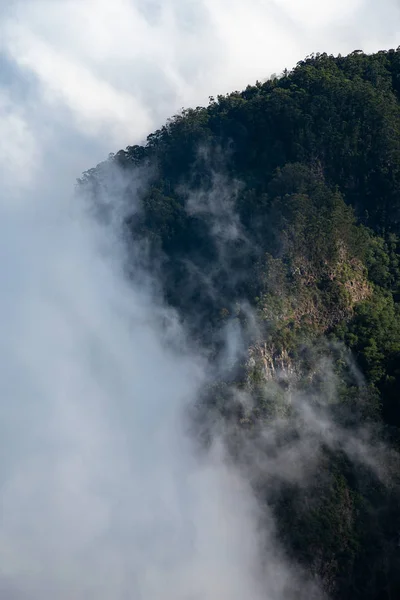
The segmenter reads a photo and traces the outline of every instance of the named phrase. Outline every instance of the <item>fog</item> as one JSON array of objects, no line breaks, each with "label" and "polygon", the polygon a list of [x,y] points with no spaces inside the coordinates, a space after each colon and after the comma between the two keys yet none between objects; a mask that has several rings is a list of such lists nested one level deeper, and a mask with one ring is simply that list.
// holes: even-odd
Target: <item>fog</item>
[{"label": "fog", "polygon": [[201,357],[189,352],[175,315],[159,304],[152,285],[129,285],[122,276],[123,254],[118,235],[118,219],[105,230],[67,194],[35,195],[35,203],[1,207],[2,294],[1,385],[0,419],[2,444],[1,473],[0,569],[2,598],[225,598],[241,598],[252,589],[258,598],[251,576],[256,550],[252,502],[242,483],[225,465],[220,452],[203,462],[195,457],[182,420],[183,407],[192,401],[207,373]]}]

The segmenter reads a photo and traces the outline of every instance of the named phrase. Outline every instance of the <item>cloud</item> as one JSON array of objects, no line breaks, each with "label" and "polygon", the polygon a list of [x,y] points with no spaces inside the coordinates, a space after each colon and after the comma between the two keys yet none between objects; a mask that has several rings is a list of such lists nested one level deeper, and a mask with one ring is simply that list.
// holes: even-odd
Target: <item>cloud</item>
[{"label": "cloud", "polygon": [[[119,230],[125,205],[114,197],[115,215],[105,224],[94,221],[84,203],[55,188],[48,195],[32,185],[29,203],[0,204],[0,254],[3,266],[0,311],[2,317],[0,399],[0,433],[3,449],[0,464],[0,591],[4,600],[90,599],[217,600],[317,598],[318,589],[304,581],[302,573],[285,559],[270,521],[267,528],[260,529],[261,513],[248,483],[232,465],[219,436],[208,453],[199,455],[187,434],[184,416],[210,375],[203,357],[191,350],[174,312],[162,305],[147,277],[138,274],[129,284],[123,275],[125,255]],[[124,189],[123,177],[115,189]],[[118,171],[109,175],[119,179]]]},{"label": "cloud", "polygon": [[90,134],[99,134],[111,127],[114,136],[119,137],[125,132],[132,114],[140,125],[131,135],[145,135],[151,123],[144,107],[131,95],[123,91],[117,91],[106,80],[95,77],[90,70],[60,54],[51,46],[22,29],[10,44],[17,58],[20,67],[33,70],[42,84],[44,95],[43,99],[51,109],[56,109],[58,103],[65,103],[75,117],[77,126]]},{"label": "cloud", "polygon": [[8,94],[0,89],[0,174],[3,182],[3,186],[7,186],[7,193],[11,194],[10,185],[17,178],[20,186],[27,185],[31,178],[32,174],[40,159],[40,148],[30,127],[22,107],[14,107],[12,102]]},{"label": "cloud", "polygon": [[[0,465],[1,506],[0,527],[0,579],[3,598],[66,598],[84,599],[164,598],[241,599],[246,592],[260,599],[259,580],[252,578],[257,553],[254,513],[255,509],[244,484],[217,453],[210,460],[197,461],[181,423],[182,408],[193,400],[205,375],[202,359],[188,352],[174,314],[159,304],[148,287],[129,286],[122,276],[123,256],[117,236],[93,222],[79,207],[72,211],[67,194],[57,199],[41,195],[32,189],[33,203],[17,206],[2,205],[0,210],[3,292],[0,303],[2,317],[0,426],[3,450]],[[171,329],[160,326],[161,321],[176,323]]]}]

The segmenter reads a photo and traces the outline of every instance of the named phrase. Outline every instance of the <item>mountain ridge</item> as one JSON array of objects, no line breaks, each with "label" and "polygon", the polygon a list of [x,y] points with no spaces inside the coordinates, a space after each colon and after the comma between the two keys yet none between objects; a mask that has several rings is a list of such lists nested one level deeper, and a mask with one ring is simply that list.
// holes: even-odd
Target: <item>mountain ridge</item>
[{"label": "mountain ridge", "polygon": [[[227,373],[218,373],[199,400],[195,417],[202,440],[212,438],[215,421],[225,423],[227,445],[238,463],[248,466],[249,456],[261,451],[274,465],[281,465],[282,472],[259,471],[252,465],[250,479],[261,504],[272,507],[285,551],[319,582],[330,598],[390,600],[400,593],[400,554],[397,541],[400,530],[400,474],[398,458],[400,436],[400,48],[368,55],[358,50],[345,57],[316,53],[281,76],[211,100],[207,108],[185,109],[148,137],[145,145],[128,146],[82,176],[77,184],[107,218],[103,198],[121,198],[129,210],[123,224],[127,245],[144,244],[147,269],[158,278],[166,302],[177,310],[191,335],[215,360],[224,355],[229,327],[239,331],[240,350]],[[287,477],[277,447],[286,455],[294,447],[299,449],[298,468],[305,475],[301,485]],[[310,474],[306,466],[315,449],[319,462]],[[274,442],[266,444],[266,431]]]}]

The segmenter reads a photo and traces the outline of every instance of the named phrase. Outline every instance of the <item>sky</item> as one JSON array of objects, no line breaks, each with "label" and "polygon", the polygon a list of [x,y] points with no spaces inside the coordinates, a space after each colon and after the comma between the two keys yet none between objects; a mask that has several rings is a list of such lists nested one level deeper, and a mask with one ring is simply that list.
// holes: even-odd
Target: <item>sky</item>
[{"label": "sky", "polygon": [[282,600],[287,581],[295,581],[292,567],[280,559],[278,545],[268,542],[267,589],[254,571],[258,553],[257,510],[244,482],[221,459],[222,450],[216,446],[212,460],[198,463],[190,453],[180,419],[182,407],[193,401],[207,374],[202,359],[189,351],[175,314],[161,304],[151,285],[129,287],[122,276],[123,252],[117,236],[123,214],[118,209],[110,231],[105,231],[71,200],[75,178],[114,151],[139,142],[181,108],[206,103],[209,96],[229,92],[288,68],[312,52],[344,53],[360,48],[370,52],[400,44],[400,8],[395,0],[318,0],[162,0],[0,0],[0,314],[1,318],[0,361],[0,597],[4,600],[132,600],[243,600]]}]

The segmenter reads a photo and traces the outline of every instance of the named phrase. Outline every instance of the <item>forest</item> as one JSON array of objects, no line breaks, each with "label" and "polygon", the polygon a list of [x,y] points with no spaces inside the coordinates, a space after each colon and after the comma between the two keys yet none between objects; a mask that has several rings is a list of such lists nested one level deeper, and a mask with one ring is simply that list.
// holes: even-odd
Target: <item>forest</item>
[{"label": "forest", "polygon": [[[368,55],[358,49],[347,56],[311,55],[280,75],[208,101],[208,106],[184,109],[139,145],[129,146],[83,174],[76,186],[91,198],[100,218],[107,219],[110,208],[105,199],[118,195],[130,209],[124,218],[126,248],[141,245],[141,259],[160,282],[159,294],[177,311],[191,339],[218,368],[190,414],[194,435],[205,448],[215,432],[215,422],[222,422],[231,457],[247,473],[260,504],[273,513],[284,551],[310,577],[316,580],[326,597],[339,600],[393,600],[400,595],[400,48]],[[226,365],[226,339],[236,335],[241,342],[234,358]],[[289,456],[299,477],[287,474],[284,457]],[[127,270],[133,278],[137,252]],[[254,466],[254,452],[266,458]]]}]

